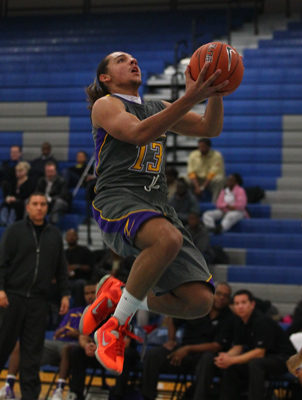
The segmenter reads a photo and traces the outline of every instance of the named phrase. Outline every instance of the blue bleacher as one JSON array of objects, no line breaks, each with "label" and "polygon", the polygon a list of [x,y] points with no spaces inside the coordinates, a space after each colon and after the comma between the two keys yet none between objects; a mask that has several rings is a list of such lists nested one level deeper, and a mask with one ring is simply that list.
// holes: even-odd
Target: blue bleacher
[{"label": "blue bleacher", "polygon": [[277,220],[270,219],[268,222],[266,219],[256,218],[249,219],[244,219],[238,222],[231,230],[232,232],[249,233],[256,233],[260,232],[265,233],[300,234],[301,232],[301,221],[297,220],[286,220],[276,219]]},{"label": "blue bleacher", "polygon": [[229,266],[227,279],[231,282],[251,283],[268,284],[279,284],[302,285],[302,276],[300,268],[290,267],[285,268],[276,266],[273,268],[263,265],[261,266],[249,266],[243,267],[233,266]]},{"label": "blue bleacher", "polygon": [[256,233],[236,233],[230,232],[223,234],[211,237],[211,244],[218,245],[232,248],[259,249],[269,249],[272,251],[283,249],[284,250],[289,249],[296,250],[300,250],[302,247],[302,234],[293,234],[289,235],[286,233],[264,233],[260,231]]}]

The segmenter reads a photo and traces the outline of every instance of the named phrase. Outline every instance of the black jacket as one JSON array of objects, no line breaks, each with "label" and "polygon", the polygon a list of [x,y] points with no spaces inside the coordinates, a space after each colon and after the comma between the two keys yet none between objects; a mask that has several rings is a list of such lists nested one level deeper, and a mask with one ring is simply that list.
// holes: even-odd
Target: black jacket
[{"label": "black jacket", "polygon": [[[53,183],[49,196],[54,200],[57,198],[60,198],[68,202],[70,202],[70,196],[67,185],[65,181],[61,176],[57,175]],[[37,185],[36,190],[40,192],[45,193],[47,185],[47,181],[45,177],[41,177],[43,178],[40,178]]]},{"label": "black jacket", "polygon": [[13,224],[6,229],[1,240],[0,247],[0,290],[4,290],[7,293],[13,293],[28,297],[40,297],[47,298],[50,290],[52,278],[56,277],[59,287],[61,296],[69,295],[67,267],[61,232],[55,227],[49,224],[46,224],[40,236],[39,244],[37,238],[33,223],[27,218]]}]

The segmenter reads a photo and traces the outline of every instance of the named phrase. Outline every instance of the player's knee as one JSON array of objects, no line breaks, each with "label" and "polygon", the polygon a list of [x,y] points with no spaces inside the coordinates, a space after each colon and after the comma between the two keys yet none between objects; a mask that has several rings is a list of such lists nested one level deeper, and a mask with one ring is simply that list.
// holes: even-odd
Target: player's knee
[{"label": "player's knee", "polygon": [[203,285],[204,289],[202,292],[202,294],[200,296],[200,303],[199,301],[200,306],[199,309],[200,317],[202,317],[208,314],[210,311],[213,305],[213,299],[214,299],[212,290],[207,286]]},{"label": "player's knee", "polygon": [[209,285],[201,284],[194,296],[194,301],[191,303],[190,318],[196,318],[203,317],[209,313],[213,305],[213,294],[212,290],[207,286]]},{"label": "player's knee", "polygon": [[176,257],[180,250],[182,246],[183,242],[183,237],[180,231],[174,228],[168,232],[167,233],[165,247],[166,245],[166,253],[169,257],[170,258],[174,259]]}]

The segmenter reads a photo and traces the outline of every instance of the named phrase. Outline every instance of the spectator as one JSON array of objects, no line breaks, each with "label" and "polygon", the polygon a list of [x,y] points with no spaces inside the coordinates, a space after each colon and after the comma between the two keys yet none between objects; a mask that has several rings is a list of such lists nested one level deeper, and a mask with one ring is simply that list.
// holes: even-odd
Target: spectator
[{"label": "spectator", "polygon": [[30,164],[25,161],[19,161],[15,168],[16,174],[16,181],[9,182],[3,182],[3,191],[4,201],[1,205],[0,210],[0,222],[1,226],[7,226],[11,225],[14,221],[20,220],[24,218],[25,210],[25,202],[26,200],[34,190],[34,182],[28,177],[28,173],[30,169]]},{"label": "spectator", "polygon": [[[81,150],[77,152],[76,159],[76,164],[63,170],[61,173],[66,182],[68,187],[71,188],[75,187],[79,181],[87,166],[87,152]],[[83,182],[82,186],[85,187],[87,182],[91,180],[95,179],[94,172],[94,166],[92,165],[89,169],[88,173]]]},{"label": "spectator", "polygon": [[29,198],[26,208],[28,215],[26,219],[16,222],[5,230],[0,245],[0,372],[4,367],[19,338],[20,340],[20,382],[22,398],[27,399],[38,400],[41,387],[39,376],[40,361],[42,356],[44,339],[47,320],[48,298],[52,277],[56,277],[60,289],[61,299],[60,315],[66,314],[69,307],[69,295],[67,270],[62,238],[60,231],[46,222],[45,217],[47,213],[47,201],[45,195],[35,192]]},{"label": "spectator", "polygon": [[172,200],[171,199],[174,195],[176,191],[177,186],[178,172],[176,168],[172,167],[167,167],[165,171],[166,179],[167,183],[168,195],[168,200]]},{"label": "spectator", "polygon": [[205,190],[209,190],[212,195],[212,201],[215,202],[219,194],[225,183],[225,175],[224,160],[222,154],[218,151],[212,149],[211,139],[203,138],[198,141],[198,149],[190,153],[188,161],[188,173],[194,192],[198,198],[201,198]]},{"label": "spectator", "polygon": [[[207,211],[204,213],[202,218],[203,222],[207,228],[216,234],[228,231],[234,225],[243,218],[248,216],[246,209],[247,199],[245,191],[242,187],[242,179],[240,174],[230,174],[227,180],[226,186],[220,193],[216,203],[216,209]],[[216,226],[216,220],[221,220],[219,224]]]},{"label": "spectator", "polygon": [[[230,300],[231,290],[228,284],[222,283],[217,285],[212,308],[210,312],[207,316],[201,318],[190,320],[182,320],[170,319],[170,323],[168,329],[168,342],[147,351],[144,362],[142,384],[142,395],[145,400],[152,400],[156,399],[156,389],[160,373],[181,373],[195,370],[197,375],[196,399],[204,399],[207,397],[201,397],[201,392],[205,396],[209,391],[213,376],[212,375],[215,355],[224,348],[223,343],[225,336],[223,333],[223,327],[227,324],[232,314],[228,306]],[[176,341],[176,331],[180,324],[184,324],[184,333],[181,345],[178,345]]]},{"label": "spectator", "polygon": [[50,151],[52,151],[52,147],[50,143],[48,142],[43,142],[41,146],[41,155],[33,160],[31,162],[31,176],[35,179],[36,183],[41,177],[45,176],[45,164],[50,161],[54,162],[57,167],[57,161]]},{"label": "spectator", "polygon": [[69,280],[71,289],[71,294],[74,302],[74,306],[82,306],[86,303],[83,295],[83,289],[86,282],[90,280],[92,275],[92,271],[93,265],[92,256],[91,252],[87,246],[78,245],[78,232],[74,229],[69,229],[66,233],[65,237],[68,247],[65,251],[65,253],[68,265],[67,266],[69,276]]},{"label": "spectator", "polygon": [[65,180],[60,176],[58,175],[57,170],[56,163],[52,161],[48,161],[45,165],[45,177],[40,178],[37,185],[36,190],[41,192],[45,194],[47,199],[49,210],[49,220],[51,224],[57,224],[60,218],[64,216],[68,209],[69,208],[70,196]]},{"label": "spectator", "polygon": [[198,201],[191,191],[188,184],[183,177],[177,180],[177,188],[175,193],[173,197],[171,198],[170,203],[176,211],[178,217],[185,226],[188,222],[188,218],[191,212],[199,214],[200,212],[200,206]]},{"label": "spectator", "polygon": [[15,145],[14,145],[10,147],[10,159],[4,160],[1,165],[0,172],[0,178],[1,184],[4,180],[5,181],[12,184],[15,179],[16,181],[15,168],[18,163],[18,162],[22,160],[22,150],[21,146]]},{"label": "spectator", "polygon": [[291,324],[290,325],[287,329],[287,333],[288,335],[289,336],[295,333],[300,332],[302,331],[302,301],[299,301],[294,310],[294,311]]},{"label": "spectator", "polygon": [[[188,224],[186,228],[192,237],[194,245],[195,245],[200,252],[204,255],[209,251],[210,247],[210,238],[207,230],[200,219],[200,217],[199,213],[195,213],[193,212],[189,214],[188,220]],[[209,262],[209,260],[206,261]]]},{"label": "spectator", "polygon": [[[84,307],[77,307],[69,310],[54,333],[53,339],[45,339],[44,342],[43,354],[41,362],[41,366],[49,364],[50,365],[60,365],[59,370],[59,376],[56,388],[51,399],[52,400],[62,400],[63,390],[69,373],[70,359],[70,353],[72,348],[77,342],[80,334],[78,329],[80,320]],[[19,343],[18,341],[11,355],[8,369],[8,373],[5,384],[0,390],[0,399],[8,399],[15,398],[14,393],[14,385],[19,368],[20,360],[20,350]],[[96,284],[88,282],[84,288],[84,293],[86,305],[91,304],[95,299]]]},{"label": "spectator", "polygon": [[261,400],[266,398],[265,381],[267,377],[287,372],[286,360],[295,353],[295,349],[284,331],[276,321],[260,312],[255,309],[255,303],[253,295],[248,290],[241,290],[236,292],[233,299],[235,316],[234,319],[234,345],[227,353],[220,353],[215,360],[215,364],[223,370],[223,374],[222,385],[220,393],[220,400],[234,400],[239,399],[240,391],[248,389],[248,400]]}]

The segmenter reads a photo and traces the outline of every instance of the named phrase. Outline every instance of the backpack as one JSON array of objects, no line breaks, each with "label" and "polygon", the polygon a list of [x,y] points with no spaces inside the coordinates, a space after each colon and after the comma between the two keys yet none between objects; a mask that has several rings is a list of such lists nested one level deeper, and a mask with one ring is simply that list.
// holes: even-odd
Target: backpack
[{"label": "backpack", "polygon": [[257,203],[265,197],[265,193],[263,189],[259,186],[254,186],[250,187],[244,188],[247,196],[248,203]]}]

